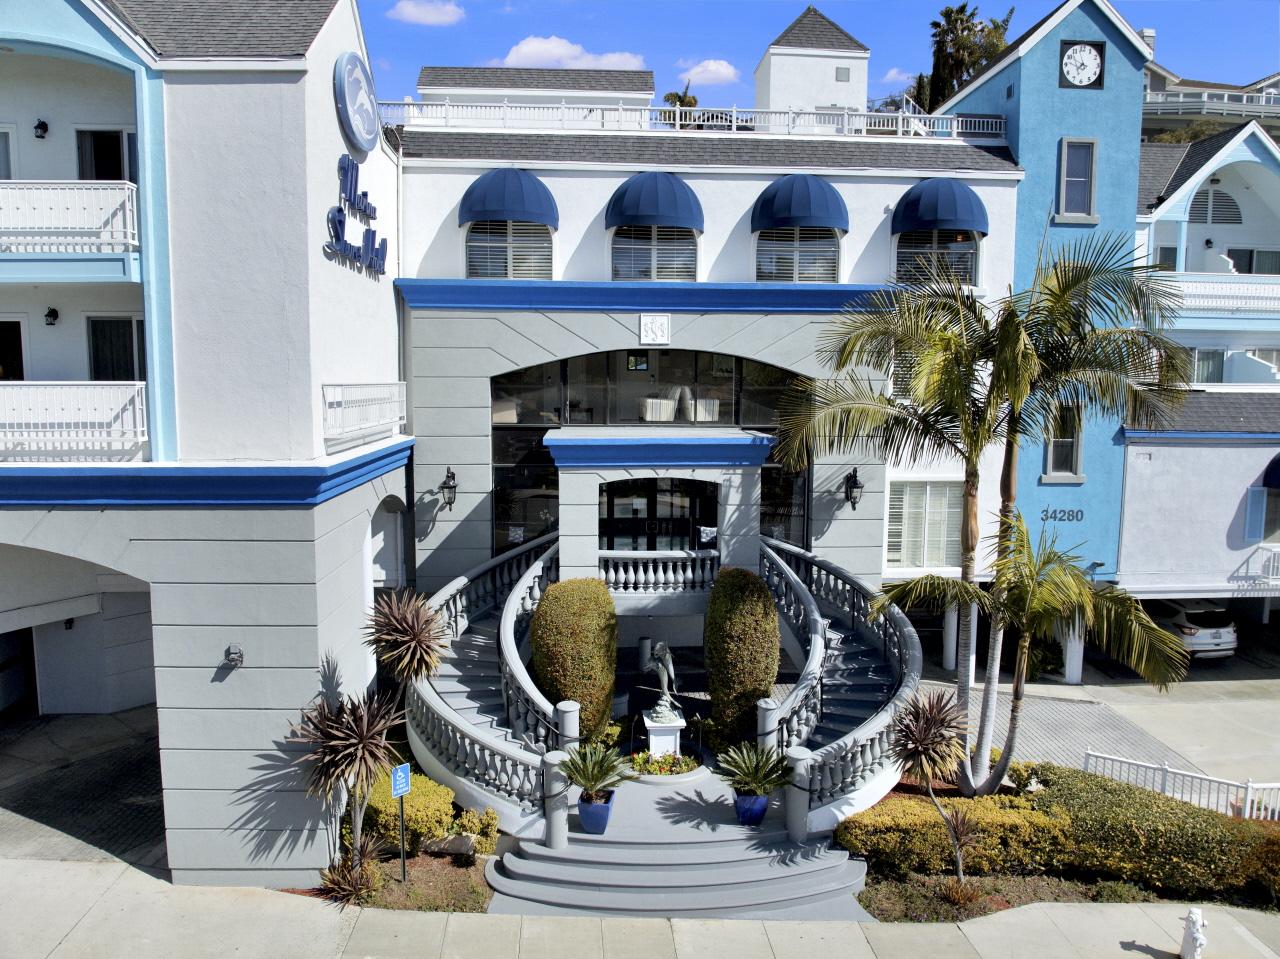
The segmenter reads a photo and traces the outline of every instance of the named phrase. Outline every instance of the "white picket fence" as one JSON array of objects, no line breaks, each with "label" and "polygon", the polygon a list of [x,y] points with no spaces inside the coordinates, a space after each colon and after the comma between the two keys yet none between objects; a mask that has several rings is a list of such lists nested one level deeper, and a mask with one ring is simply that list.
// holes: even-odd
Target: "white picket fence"
[{"label": "white picket fence", "polygon": [[1251,780],[1244,782],[1221,779],[1170,767],[1166,764],[1155,765],[1086,750],[1083,770],[1120,782],[1144,788],[1209,809],[1240,818],[1280,820],[1280,783],[1256,783]]}]

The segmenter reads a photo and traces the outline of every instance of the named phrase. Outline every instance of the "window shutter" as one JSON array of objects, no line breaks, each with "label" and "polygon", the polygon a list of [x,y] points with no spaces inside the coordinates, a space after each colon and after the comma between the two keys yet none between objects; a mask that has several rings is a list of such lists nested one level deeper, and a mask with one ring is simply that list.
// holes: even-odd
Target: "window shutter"
[{"label": "window shutter", "polygon": [[1230,225],[1240,225],[1243,221],[1242,212],[1236,200],[1227,192],[1215,189],[1212,193],[1212,205],[1211,220],[1213,224]]},{"label": "window shutter", "polygon": [[1208,223],[1209,213],[1209,191],[1206,189],[1196,193],[1192,200],[1190,207],[1189,222],[1193,223],[1204,224]]},{"label": "window shutter", "polygon": [[899,483],[890,484],[888,512],[888,519],[886,564],[890,566],[904,566],[902,553],[903,548],[904,500],[904,485]]},{"label": "window shutter", "polygon": [[1245,527],[1244,536],[1246,543],[1252,544],[1261,542],[1265,537],[1265,523],[1268,492],[1267,487],[1250,487],[1247,492]]}]

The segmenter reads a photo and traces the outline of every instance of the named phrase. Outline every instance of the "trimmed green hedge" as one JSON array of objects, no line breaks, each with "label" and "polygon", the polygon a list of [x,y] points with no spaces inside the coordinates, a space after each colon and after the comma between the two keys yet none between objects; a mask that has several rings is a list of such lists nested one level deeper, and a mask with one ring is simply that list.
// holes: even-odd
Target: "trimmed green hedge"
[{"label": "trimmed green hedge", "polygon": [[779,667],[780,639],[776,608],[767,585],[758,575],[746,569],[730,567],[719,571],[709,597],[704,629],[704,652],[711,704],[711,720],[728,743],[754,739],[756,732],[756,702],[771,695]]},{"label": "trimmed green hedge", "polygon": [[[411,790],[404,798],[406,849],[410,856],[421,855],[423,843],[465,833],[475,836],[475,849],[478,854],[493,854],[499,833],[499,820],[495,811],[487,808],[481,813],[463,809],[455,815],[453,790],[428,778],[415,768],[411,768]],[[382,840],[387,850],[399,848],[399,800],[391,798],[390,772],[381,775],[374,785],[364,819],[364,830]]]},{"label": "trimmed green hedge", "polygon": [[604,733],[611,717],[617,653],[617,619],[613,601],[603,580],[581,578],[552,583],[547,589],[536,607],[531,624],[532,667],[533,675],[541,690],[553,704],[572,699],[580,704],[580,734],[584,740],[593,740]]}]

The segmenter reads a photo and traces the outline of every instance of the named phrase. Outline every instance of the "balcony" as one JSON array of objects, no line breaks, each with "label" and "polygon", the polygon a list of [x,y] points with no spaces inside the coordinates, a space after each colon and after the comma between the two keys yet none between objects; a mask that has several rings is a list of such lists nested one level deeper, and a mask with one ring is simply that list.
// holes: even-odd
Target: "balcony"
[{"label": "balcony", "polygon": [[1221,91],[1191,91],[1181,92],[1171,91],[1167,92],[1147,92],[1144,97],[1143,114],[1148,117],[1161,116],[1210,116],[1252,118],[1280,117],[1280,95]]},{"label": "balcony", "polygon": [[128,182],[68,181],[0,181],[0,280],[19,282],[76,281],[80,282],[109,281],[138,282],[140,278],[137,186]]},{"label": "balcony", "polygon": [[406,384],[402,382],[373,384],[330,384],[322,386],[323,406],[323,433],[327,451],[331,452],[397,435],[402,432],[407,420]]},{"label": "balcony", "polygon": [[148,426],[145,382],[68,382],[0,381],[0,462],[89,461],[133,461],[147,458]]},{"label": "balcony", "polygon": [[602,131],[663,134],[696,132],[826,136],[919,137],[953,140],[1004,140],[1006,123],[1003,117],[932,116],[921,112],[862,112],[846,110],[758,110],[727,107],[635,107],[617,104],[453,103],[445,102],[385,101],[378,104],[385,124],[420,129],[474,129]]},{"label": "balcony", "polygon": [[1174,275],[1183,295],[1182,313],[1186,316],[1197,314],[1243,314],[1272,316],[1280,313],[1280,275],[1216,273],[1179,273]]}]

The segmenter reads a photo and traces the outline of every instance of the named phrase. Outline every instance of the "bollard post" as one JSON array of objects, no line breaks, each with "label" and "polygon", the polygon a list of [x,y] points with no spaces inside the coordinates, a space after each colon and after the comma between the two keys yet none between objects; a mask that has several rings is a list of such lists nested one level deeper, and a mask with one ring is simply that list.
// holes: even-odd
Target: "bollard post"
[{"label": "bollard post", "polygon": [[762,749],[779,749],[777,724],[775,719],[779,704],[772,698],[764,698],[757,701],[757,742]]},{"label": "bollard post", "polygon": [[556,720],[559,733],[559,749],[567,752],[578,747],[580,739],[580,704],[575,701],[568,700],[558,703],[555,707]]},{"label": "bollard post", "polygon": [[810,803],[810,770],[813,754],[811,750],[802,746],[792,746],[785,751],[785,758],[792,771],[791,783],[787,788],[785,803],[785,812],[788,834],[792,842],[801,843],[808,839],[808,818]]},{"label": "bollard post", "polygon": [[545,826],[544,844],[550,849],[565,849],[568,844],[568,823],[569,807],[568,792],[569,782],[560,769],[560,764],[569,757],[566,752],[557,750],[543,754],[542,761],[543,795]]}]

